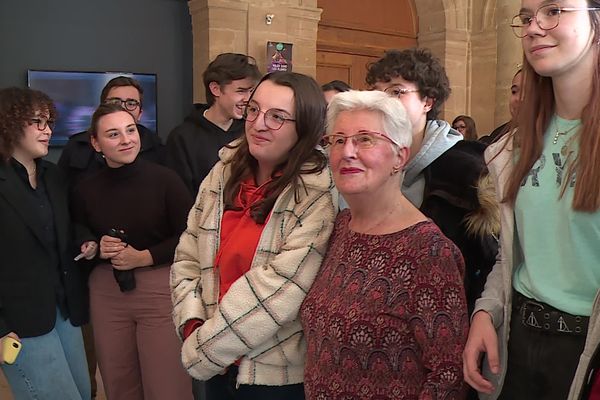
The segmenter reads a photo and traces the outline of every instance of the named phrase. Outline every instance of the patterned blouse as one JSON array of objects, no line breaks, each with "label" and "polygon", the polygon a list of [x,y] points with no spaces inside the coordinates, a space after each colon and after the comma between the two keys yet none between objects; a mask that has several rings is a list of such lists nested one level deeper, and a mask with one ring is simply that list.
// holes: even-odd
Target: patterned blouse
[{"label": "patterned blouse", "polygon": [[466,392],[462,372],[462,352],[468,332],[468,318],[463,284],[464,262],[457,247],[430,221],[421,222],[398,232],[384,235],[371,235],[352,232],[349,227],[351,217],[348,209],[338,215],[326,257],[318,276],[301,308],[301,317],[308,345],[305,369],[305,388],[307,399],[463,399]]}]

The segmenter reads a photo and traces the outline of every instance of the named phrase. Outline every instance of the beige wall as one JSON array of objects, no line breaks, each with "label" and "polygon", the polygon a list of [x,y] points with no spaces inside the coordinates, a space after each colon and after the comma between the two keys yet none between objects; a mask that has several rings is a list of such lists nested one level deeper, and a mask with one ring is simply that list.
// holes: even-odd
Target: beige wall
[{"label": "beige wall", "polygon": [[445,107],[443,118],[451,121],[456,116],[462,114],[470,115],[475,119],[480,135],[487,134],[495,127],[509,119],[508,98],[511,79],[522,57],[520,42],[512,33],[509,24],[512,16],[516,14],[520,6],[520,0],[415,0],[419,21],[419,46],[430,48],[444,62],[452,87],[452,95]]},{"label": "beige wall", "polygon": [[[189,0],[189,6],[191,15],[194,40],[194,101],[204,101],[204,88],[200,76],[210,61],[219,54],[225,52],[237,52],[251,55],[255,57],[262,72],[266,72],[266,41],[279,41],[293,44],[293,70],[299,72],[314,76],[316,65],[316,49],[317,29],[322,9],[316,8],[316,0]],[[267,24],[266,15],[273,15],[272,22]]]},{"label": "beige wall", "polygon": [[[452,94],[444,109],[443,118],[449,120],[460,114],[466,114],[474,117],[480,134],[487,134],[496,126],[509,119],[508,100],[510,81],[522,57],[519,41],[512,33],[508,24],[520,6],[520,0],[414,0],[419,22],[418,46],[430,48],[444,63],[451,82]],[[317,31],[321,13],[316,0],[189,0],[189,5],[192,21],[194,41],[194,101],[204,101],[204,89],[200,78],[209,61],[221,52],[237,52],[249,54],[256,58],[262,71],[266,69],[266,41],[279,41],[293,43],[293,70],[315,76]],[[271,25],[266,23],[267,13],[274,15]]]}]

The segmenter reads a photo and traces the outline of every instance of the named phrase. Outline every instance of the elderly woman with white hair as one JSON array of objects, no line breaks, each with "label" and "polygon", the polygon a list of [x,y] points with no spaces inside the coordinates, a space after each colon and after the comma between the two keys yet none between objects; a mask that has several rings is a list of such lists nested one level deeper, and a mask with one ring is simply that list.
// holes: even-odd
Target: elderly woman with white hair
[{"label": "elderly woman with white hair", "polygon": [[464,398],[461,352],[466,340],[468,328],[467,306],[463,286],[464,263],[458,248],[429,220],[402,195],[401,188],[404,168],[408,160],[411,141],[411,126],[402,103],[382,92],[350,91],[336,95],[329,107],[327,133],[323,139],[323,146],[328,151],[335,184],[350,206],[338,215],[323,265],[301,308],[301,316],[308,346],[305,368],[305,391],[307,399],[457,399]]}]

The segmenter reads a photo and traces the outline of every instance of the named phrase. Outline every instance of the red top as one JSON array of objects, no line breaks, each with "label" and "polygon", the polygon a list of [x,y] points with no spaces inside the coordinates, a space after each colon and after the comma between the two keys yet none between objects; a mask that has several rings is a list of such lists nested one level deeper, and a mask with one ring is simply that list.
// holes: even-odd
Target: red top
[{"label": "red top", "polygon": [[264,224],[257,224],[250,215],[250,207],[264,198],[264,189],[270,180],[257,188],[253,178],[249,178],[241,183],[239,192],[234,204],[236,208],[240,206],[241,210],[228,210],[224,212],[221,223],[220,244],[215,260],[215,264],[218,269],[220,278],[219,297],[219,303],[233,283],[250,269],[261,235],[268,218]]},{"label": "red top", "polygon": [[[250,214],[250,207],[264,198],[264,190],[269,181],[257,187],[252,176],[240,184],[240,190],[233,205],[241,210],[228,210],[224,212],[221,223],[220,244],[215,260],[215,266],[218,271],[220,280],[219,293],[219,302],[234,282],[245,274],[250,268],[264,227],[268,220],[268,216],[264,224],[255,223]],[[184,339],[193,333],[204,322],[194,318],[186,323],[182,332]]]},{"label": "red top", "polygon": [[468,331],[468,318],[463,283],[464,262],[458,248],[431,222],[421,222],[398,232],[382,235],[370,235],[353,232],[349,227],[351,216],[347,209],[338,215],[327,253],[316,279],[301,307],[301,317],[307,344],[304,387],[307,399],[416,400],[453,400],[464,399],[465,389],[462,370],[462,354]]}]

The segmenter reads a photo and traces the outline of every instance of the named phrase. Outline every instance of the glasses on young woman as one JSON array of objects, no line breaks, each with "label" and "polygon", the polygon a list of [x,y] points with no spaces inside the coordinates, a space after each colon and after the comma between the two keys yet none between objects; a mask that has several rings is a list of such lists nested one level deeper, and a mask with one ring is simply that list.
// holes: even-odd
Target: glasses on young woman
[{"label": "glasses on young woman", "polygon": [[332,150],[342,149],[350,139],[355,148],[360,149],[368,149],[372,148],[381,141],[387,141],[397,145],[394,141],[385,134],[377,132],[366,131],[353,135],[347,136],[339,134],[332,134],[323,136],[321,143],[322,148],[328,148]]},{"label": "glasses on young woman", "polygon": [[534,20],[535,20],[540,29],[548,31],[556,28],[559,24],[561,14],[566,12],[585,11],[600,11],[600,8],[596,7],[562,7],[556,4],[550,4],[539,7],[534,14],[523,12],[513,17],[512,21],[510,25],[512,28],[514,34],[519,38],[527,37],[527,30]]},{"label": "glasses on young woman", "polygon": [[107,98],[105,102],[107,104],[112,104],[119,105],[129,111],[133,111],[140,106],[140,102],[138,100],[132,99],[128,99],[124,100],[116,97],[112,98]]},{"label": "glasses on young woman", "polygon": [[29,120],[31,125],[35,124],[38,130],[40,131],[44,131],[49,126],[51,130],[52,128],[53,130],[55,122],[53,119],[49,119],[36,117]]},{"label": "glasses on young woman", "polygon": [[266,127],[272,130],[279,130],[287,120],[293,122],[297,120],[288,117],[286,113],[282,110],[276,109],[270,109],[266,111],[262,111],[257,104],[253,103],[248,103],[245,108],[244,115],[245,120],[251,122],[255,122],[261,112],[264,116],[264,122]]}]

